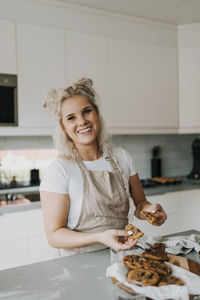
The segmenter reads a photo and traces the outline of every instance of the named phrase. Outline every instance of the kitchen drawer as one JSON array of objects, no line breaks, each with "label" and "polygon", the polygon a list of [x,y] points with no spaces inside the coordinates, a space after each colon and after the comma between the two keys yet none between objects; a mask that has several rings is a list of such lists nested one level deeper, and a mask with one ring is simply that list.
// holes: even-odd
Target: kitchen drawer
[{"label": "kitchen drawer", "polygon": [[18,212],[10,214],[4,214],[0,215],[0,242],[15,241],[15,240],[28,238],[29,233],[28,228],[29,213],[26,211],[22,212]]},{"label": "kitchen drawer", "polygon": [[30,250],[30,263],[34,263],[36,262],[48,260],[55,258],[55,254],[57,251],[57,249],[55,249],[49,246],[47,239],[45,236],[42,236],[38,237],[34,237],[29,240]]},{"label": "kitchen drawer", "polygon": [[167,193],[159,195],[151,196],[147,197],[150,202],[153,203],[159,203],[163,208],[167,214],[178,214],[180,210],[180,208],[182,196],[181,192],[173,192],[171,193]]},{"label": "kitchen drawer", "polygon": [[173,214],[171,215],[169,215],[166,221],[163,225],[159,226],[154,226],[144,220],[140,220],[135,217],[135,218],[132,223],[136,226],[146,235],[151,235],[156,234],[161,236],[180,231],[181,226],[180,225],[179,215]]},{"label": "kitchen drawer", "polygon": [[29,259],[30,261],[29,254],[29,243],[28,239],[23,239],[25,240],[19,240],[6,242],[0,243],[0,270],[11,268],[23,265],[29,264]]},{"label": "kitchen drawer", "polygon": [[45,235],[44,224],[43,220],[42,209],[40,208],[41,209],[37,209],[31,210],[29,212],[29,221],[28,223],[29,237]]}]

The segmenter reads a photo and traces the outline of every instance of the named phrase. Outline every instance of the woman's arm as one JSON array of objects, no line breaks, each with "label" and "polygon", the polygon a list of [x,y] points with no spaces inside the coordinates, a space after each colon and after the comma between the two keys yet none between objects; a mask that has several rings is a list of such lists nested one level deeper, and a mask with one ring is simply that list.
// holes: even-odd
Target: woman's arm
[{"label": "woman's arm", "polygon": [[152,204],[148,201],[147,200],[145,196],[141,182],[139,177],[138,174],[134,174],[136,175],[130,176],[129,184],[130,182],[130,193],[132,197],[136,208],[135,215],[136,217],[140,219],[144,219],[144,218],[141,213],[142,211],[143,210],[148,211],[154,213],[156,213],[157,217],[157,222],[153,224],[158,226],[164,223],[167,218],[167,217],[163,209],[160,204]]},{"label": "woman's arm", "polygon": [[[122,230],[107,230],[103,232],[95,233],[85,233],[79,232],[66,228],[67,221],[69,209],[69,195],[42,191],[40,194],[41,201],[43,212],[45,228],[47,238],[50,245],[55,248],[74,248],[78,247],[85,246],[95,243],[101,243],[107,246],[112,248],[116,251],[125,250],[132,248],[137,242],[137,240],[128,239],[128,233]],[[124,236],[123,243],[118,240],[118,236]]]}]

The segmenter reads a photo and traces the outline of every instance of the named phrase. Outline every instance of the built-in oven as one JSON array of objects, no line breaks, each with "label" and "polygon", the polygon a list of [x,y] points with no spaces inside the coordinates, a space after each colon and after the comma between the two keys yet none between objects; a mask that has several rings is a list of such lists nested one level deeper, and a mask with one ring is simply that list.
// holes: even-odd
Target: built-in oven
[{"label": "built-in oven", "polygon": [[18,124],[18,115],[17,96],[17,75],[5,74],[0,74],[0,126],[17,126]]}]

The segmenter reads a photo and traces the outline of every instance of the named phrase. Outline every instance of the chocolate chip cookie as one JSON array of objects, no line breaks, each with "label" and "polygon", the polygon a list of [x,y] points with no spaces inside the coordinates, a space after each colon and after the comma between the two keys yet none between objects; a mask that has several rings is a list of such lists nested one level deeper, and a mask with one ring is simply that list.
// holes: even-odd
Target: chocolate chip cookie
[{"label": "chocolate chip cookie", "polygon": [[159,286],[169,285],[171,284],[180,285],[184,285],[184,282],[180,279],[178,277],[172,276],[164,276],[166,277],[162,277],[159,282],[158,285]]},{"label": "chocolate chip cookie", "polygon": [[123,257],[122,261],[127,267],[131,269],[140,268],[144,266],[144,263],[145,259],[137,255],[127,255]]},{"label": "chocolate chip cookie", "polygon": [[129,237],[129,238],[134,239],[138,239],[145,234],[141,231],[135,226],[131,224],[129,224],[125,226],[125,231],[129,232],[128,231],[132,232],[131,236],[130,234]]},{"label": "chocolate chip cookie", "polygon": [[146,252],[143,252],[141,256],[144,258],[149,259],[151,259],[163,262],[164,261],[168,261],[169,259],[168,255],[165,253],[159,253],[144,251]]},{"label": "chocolate chip cookie", "polygon": [[154,224],[157,220],[156,214],[150,213],[152,212],[143,211],[141,212],[143,217],[151,224]]},{"label": "chocolate chip cookie", "polygon": [[154,271],[158,273],[160,276],[169,275],[173,272],[172,271],[169,265],[166,264],[159,261],[148,259],[147,259],[143,261],[143,266],[145,269],[149,269]]},{"label": "chocolate chip cookie", "polygon": [[158,274],[155,271],[151,270],[147,270],[143,268],[137,268],[135,269],[129,270],[126,276],[126,278],[129,283],[133,283],[136,281],[141,283],[145,286],[155,286],[159,280],[160,278]]}]

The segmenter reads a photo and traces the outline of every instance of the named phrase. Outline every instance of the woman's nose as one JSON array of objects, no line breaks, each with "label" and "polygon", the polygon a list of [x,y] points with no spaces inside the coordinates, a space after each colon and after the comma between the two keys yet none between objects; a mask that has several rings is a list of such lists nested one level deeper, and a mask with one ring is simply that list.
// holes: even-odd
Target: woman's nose
[{"label": "woman's nose", "polygon": [[79,124],[83,125],[87,123],[87,121],[85,117],[83,116],[79,116],[79,120],[78,118]]}]

